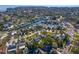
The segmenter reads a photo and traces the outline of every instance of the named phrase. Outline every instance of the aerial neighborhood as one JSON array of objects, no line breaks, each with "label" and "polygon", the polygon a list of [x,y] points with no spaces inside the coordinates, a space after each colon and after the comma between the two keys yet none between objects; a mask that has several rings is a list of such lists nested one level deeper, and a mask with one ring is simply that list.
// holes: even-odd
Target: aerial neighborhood
[{"label": "aerial neighborhood", "polygon": [[54,7],[38,6],[22,6],[18,7],[12,8],[7,8],[4,12],[0,11],[0,54],[79,54],[79,7]]}]

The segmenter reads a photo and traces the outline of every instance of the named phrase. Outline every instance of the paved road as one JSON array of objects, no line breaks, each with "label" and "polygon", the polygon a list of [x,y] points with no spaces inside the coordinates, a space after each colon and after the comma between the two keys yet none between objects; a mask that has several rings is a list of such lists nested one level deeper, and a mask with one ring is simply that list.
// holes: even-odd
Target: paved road
[{"label": "paved road", "polygon": [[[70,40],[72,41],[74,38],[74,33],[75,33],[74,29],[75,29],[73,25],[69,23],[66,23],[70,26],[68,27],[67,28],[67,32],[65,32],[71,36]],[[64,47],[62,54],[66,54],[70,53],[69,50],[72,45],[71,43],[68,47],[67,45],[65,49]]]}]

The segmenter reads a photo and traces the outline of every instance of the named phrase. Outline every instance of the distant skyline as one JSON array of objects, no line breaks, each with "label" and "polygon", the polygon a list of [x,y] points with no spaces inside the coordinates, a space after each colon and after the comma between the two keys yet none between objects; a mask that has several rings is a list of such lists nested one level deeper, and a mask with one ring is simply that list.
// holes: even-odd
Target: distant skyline
[{"label": "distant skyline", "polygon": [[0,11],[4,11],[8,8],[13,8],[21,6],[41,6],[54,7],[79,7],[79,5],[0,5]]},{"label": "distant skyline", "polygon": [[14,8],[19,6],[17,5],[0,5],[0,11],[4,11],[8,8]]}]

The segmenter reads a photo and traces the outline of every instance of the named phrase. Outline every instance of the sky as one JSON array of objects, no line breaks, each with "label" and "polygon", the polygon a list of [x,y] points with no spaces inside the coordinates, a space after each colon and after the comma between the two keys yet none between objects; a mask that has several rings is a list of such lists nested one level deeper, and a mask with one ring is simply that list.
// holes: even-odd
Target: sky
[{"label": "sky", "polygon": [[[25,6],[31,5],[38,6],[36,5],[41,6],[39,5],[44,6],[63,6],[61,7],[68,6],[66,7],[71,6],[79,6],[79,0],[0,0],[0,10],[4,10],[3,11],[7,9],[5,8],[12,8],[16,7],[20,5],[24,5],[22,6],[27,5]],[[4,5],[4,6],[3,7],[3,5]]]},{"label": "sky", "polygon": [[17,5],[15,4],[22,5],[73,5],[71,4],[75,5],[79,5],[79,0],[0,0],[0,4],[3,5]]}]

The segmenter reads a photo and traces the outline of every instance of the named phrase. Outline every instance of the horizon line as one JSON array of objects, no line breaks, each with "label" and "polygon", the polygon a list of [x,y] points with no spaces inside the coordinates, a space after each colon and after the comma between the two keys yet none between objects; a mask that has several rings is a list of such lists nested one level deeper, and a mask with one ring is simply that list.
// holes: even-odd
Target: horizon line
[{"label": "horizon line", "polygon": [[0,5],[0,9],[1,7],[0,11],[6,11],[7,8],[11,8],[22,7],[28,7],[35,6],[39,7],[37,6],[44,7],[79,7],[79,5]]}]

